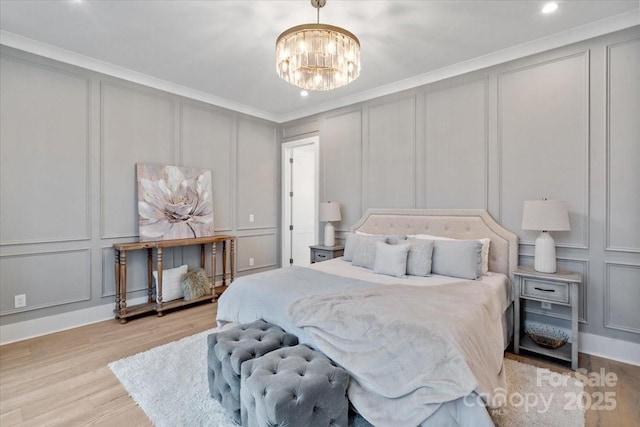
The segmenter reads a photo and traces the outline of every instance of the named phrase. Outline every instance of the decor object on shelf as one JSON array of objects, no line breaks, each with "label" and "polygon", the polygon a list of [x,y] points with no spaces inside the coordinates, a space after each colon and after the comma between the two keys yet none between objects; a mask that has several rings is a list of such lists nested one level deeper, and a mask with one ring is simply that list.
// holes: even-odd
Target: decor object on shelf
[{"label": "decor object on shelf", "polygon": [[192,301],[202,297],[211,293],[211,289],[212,285],[208,278],[204,269],[201,268],[187,273],[182,277],[181,286],[185,301]]},{"label": "decor object on shelf", "polygon": [[544,199],[542,200],[525,201],[524,204],[521,229],[526,230],[532,230],[541,231],[535,242],[535,254],[534,267],[536,271],[546,273],[556,273],[556,252],[554,239],[550,236],[549,231],[566,231],[570,230],[568,211],[567,205],[565,201]]},{"label": "decor object on shelf", "polygon": [[340,206],[338,203],[332,202],[324,202],[320,203],[319,214],[319,220],[323,222],[327,222],[324,229],[324,246],[330,247],[335,246],[335,231],[333,225],[330,223],[333,221],[341,221]]},{"label": "decor object on shelf", "polygon": [[327,0],[311,0],[311,5],[317,9],[317,23],[312,23],[295,26],[288,29],[279,35],[276,42],[276,59],[277,71],[280,77],[289,83],[307,90],[318,91],[331,90],[350,83],[358,77],[360,72],[360,42],[354,34],[340,27],[319,23],[320,8],[325,6]]},{"label": "decor object on shelf", "polygon": [[146,241],[167,240],[214,236],[211,170],[191,168],[163,165],[138,163],[137,168],[139,230],[140,241]]},{"label": "decor object on shelf", "polygon": [[536,324],[532,324],[525,327],[525,332],[534,343],[545,348],[556,349],[561,347],[567,343],[569,338],[567,334],[560,329],[548,325]]}]

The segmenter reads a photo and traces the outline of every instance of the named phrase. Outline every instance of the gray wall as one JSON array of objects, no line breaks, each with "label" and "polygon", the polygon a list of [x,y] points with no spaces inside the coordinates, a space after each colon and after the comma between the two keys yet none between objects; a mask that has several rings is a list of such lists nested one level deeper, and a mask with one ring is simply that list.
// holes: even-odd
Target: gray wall
[{"label": "gray wall", "polygon": [[[336,227],[344,233],[370,207],[482,208],[520,237],[520,263],[533,264],[533,243],[537,233],[520,230],[523,201],[544,198],[567,200],[570,208],[571,231],[553,233],[558,247],[558,265],[562,269],[580,272],[584,278],[579,309],[580,331],[640,343],[640,123],[640,26],[623,31],[385,97],[284,124],[282,131],[283,141],[319,133],[321,149],[321,199],[340,202],[344,220]],[[568,311],[556,306],[550,315],[568,320]],[[542,311],[538,303],[526,306],[532,318]]]},{"label": "gray wall", "polygon": [[[271,268],[279,264],[280,170],[276,124],[12,49],[2,46],[0,61],[1,112],[0,117],[0,323],[7,324],[114,302],[113,243],[136,241],[138,231],[135,167],[136,162],[150,162],[212,169],[215,231],[238,235],[237,270],[240,274]],[[146,295],[146,253],[132,251],[128,264],[130,298]],[[166,268],[186,262],[193,268],[199,267],[199,248],[175,249],[164,257]],[[27,294],[27,307],[14,310],[14,295]],[[254,258],[254,266],[249,266],[249,258]]]}]

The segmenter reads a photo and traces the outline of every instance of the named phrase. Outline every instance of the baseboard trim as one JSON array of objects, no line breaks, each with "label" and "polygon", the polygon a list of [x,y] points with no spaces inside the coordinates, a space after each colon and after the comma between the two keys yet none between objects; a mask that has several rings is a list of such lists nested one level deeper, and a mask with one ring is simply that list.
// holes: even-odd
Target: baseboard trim
[{"label": "baseboard trim", "polygon": [[[108,304],[21,322],[0,326],[0,345],[7,344],[92,324],[114,318],[114,304]],[[579,347],[580,352],[629,364],[640,366],[640,344],[587,333],[579,333],[580,342]],[[130,305],[146,303],[147,296],[127,300]]]},{"label": "baseboard trim", "polygon": [[638,366],[640,366],[640,344],[587,333],[579,333],[579,351],[588,354]]},{"label": "baseboard trim", "polygon": [[[37,337],[75,328],[111,319],[114,319],[114,303],[107,304],[79,310],[44,317],[0,326],[0,345],[2,345]],[[128,305],[142,304],[147,302],[147,296],[130,299],[127,301]]]}]

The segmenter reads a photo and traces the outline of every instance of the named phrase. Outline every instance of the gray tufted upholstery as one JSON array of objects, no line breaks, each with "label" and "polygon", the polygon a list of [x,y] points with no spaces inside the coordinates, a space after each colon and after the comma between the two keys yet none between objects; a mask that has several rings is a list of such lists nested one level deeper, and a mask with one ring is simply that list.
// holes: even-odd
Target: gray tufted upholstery
[{"label": "gray tufted upholstery", "polygon": [[258,358],[245,362],[241,369],[241,414],[243,427],[292,426],[326,427],[331,426],[348,426],[348,401],[346,392],[349,381],[349,375],[345,370],[332,364],[326,356],[303,345],[293,347],[281,348]]},{"label": "gray tufted upholstery", "polygon": [[208,335],[208,354],[207,358],[209,387],[211,396],[220,402],[225,409],[239,425],[241,420],[240,413],[240,374],[242,362],[264,355],[269,352],[282,347],[296,345],[298,341],[297,337],[284,331],[279,327],[261,320],[250,323],[239,325],[222,332],[215,333]]}]

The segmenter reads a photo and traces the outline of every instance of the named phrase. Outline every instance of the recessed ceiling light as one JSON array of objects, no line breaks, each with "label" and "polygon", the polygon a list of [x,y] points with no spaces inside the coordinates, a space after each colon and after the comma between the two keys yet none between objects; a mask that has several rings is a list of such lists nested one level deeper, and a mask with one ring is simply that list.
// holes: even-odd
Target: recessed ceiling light
[{"label": "recessed ceiling light", "polygon": [[301,96],[303,97],[307,97],[309,95],[308,91],[304,90],[303,89],[300,93]]},{"label": "recessed ceiling light", "polygon": [[557,10],[558,8],[558,4],[554,2],[548,2],[550,3],[546,3],[542,9],[542,13],[548,14],[553,12]]}]

